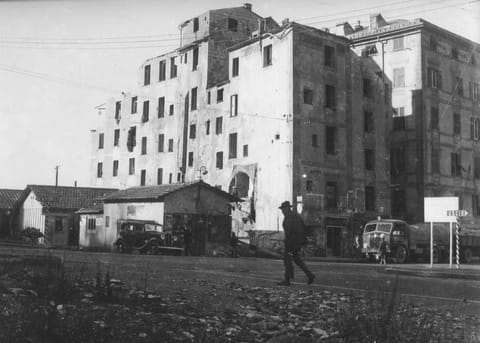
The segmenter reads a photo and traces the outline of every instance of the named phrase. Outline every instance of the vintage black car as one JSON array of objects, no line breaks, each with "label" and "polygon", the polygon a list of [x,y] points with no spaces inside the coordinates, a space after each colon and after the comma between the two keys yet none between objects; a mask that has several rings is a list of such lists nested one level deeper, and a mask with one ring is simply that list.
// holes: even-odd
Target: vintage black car
[{"label": "vintage black car", "polygon": [[127,253],[137,252],[143,254],[160,254],[181,255],[183,249],[181,246],[180,237],[178,237],[169,232],[165,232],[163,225],[154,221],[142,220],[122,220],[118,222],[119,230],[119,237],[114,244],[118,252]]}]

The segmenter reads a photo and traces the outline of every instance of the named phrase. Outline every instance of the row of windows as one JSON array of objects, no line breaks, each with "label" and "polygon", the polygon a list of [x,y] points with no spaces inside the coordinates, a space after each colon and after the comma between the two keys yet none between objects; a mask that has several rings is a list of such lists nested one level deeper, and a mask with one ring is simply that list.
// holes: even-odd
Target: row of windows
[{"label": "row of windows", "polygon": [[[431,107],[430,129],[438,130],[440,125],[439,110],[437,107]],[[471,117],[470,120],[470,138],[474,140],[479,140],[479,119]],[[454,135],[461,136],[461,117],[459,113],[453,113],[453,117],[452,128]]]},{"label": "row of windows", "polygon": [[[325,85],[325,107],[334,110],[336,105],[336,90],[334,86],[330,85]],[[313,105],[314,99],[314,92],[311,88],[304,87],[303,92],[303,100],[304,104]]]}]

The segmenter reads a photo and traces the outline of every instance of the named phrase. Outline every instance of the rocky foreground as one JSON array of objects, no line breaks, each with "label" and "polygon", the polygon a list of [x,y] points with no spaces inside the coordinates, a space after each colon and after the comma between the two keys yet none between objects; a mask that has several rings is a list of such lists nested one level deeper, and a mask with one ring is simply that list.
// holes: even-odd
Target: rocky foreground
[{"label": "rocky foreground", "polygon": [[372,298],[356,295],[293,287],[259,287],[238,281],[218,280],[195,278],[187,279],[181,278],[169,280],[162,292],[150,293],[146,287],[142,289],[131,289],[121,280],[111,278],[108,274],[97,274],[95,278],[89,279],[67,275],[59,261],[49,261],[47,265],[25,260],[16,260],[0,269],[0,342],[249,342],[476,342],[480,342],[480,323],[478,317],[438,311],[421,305],[413,306],[396,300],[394,285],[389,289],[382,289]]}]

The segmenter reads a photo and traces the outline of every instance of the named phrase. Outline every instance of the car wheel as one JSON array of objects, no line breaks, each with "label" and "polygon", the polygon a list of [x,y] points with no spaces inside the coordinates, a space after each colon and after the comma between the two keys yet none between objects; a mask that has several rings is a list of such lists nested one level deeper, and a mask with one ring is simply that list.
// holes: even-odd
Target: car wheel
[{"label": "car wheel", "polygon": [[117,245],[117,252],[121,253],[125,253],[126,251],[125,252],[125,247],[123,242],[119,242]]},{"label": "car wheel", "polygon": [[395,255],[396,262],[402,264],[406,262],[408,257],[408,254],[406,249],[403,245],[396,248]]},{"label": "car wheel", "polygon": [[471,263],[473,255],[471,249],[469,248],[465,248],[462,253],[462,262],[467,263]]}]

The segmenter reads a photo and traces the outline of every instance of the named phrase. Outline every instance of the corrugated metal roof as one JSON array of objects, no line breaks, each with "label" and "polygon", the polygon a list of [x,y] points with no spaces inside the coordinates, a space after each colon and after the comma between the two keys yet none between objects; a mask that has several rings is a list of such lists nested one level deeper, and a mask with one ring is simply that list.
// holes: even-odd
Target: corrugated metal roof
[{"label": "corrugated metal roof", "polygon": [[23,190],[4,189],[0,189],[0,209],[11,209],[13,208],[16,201],[18,201],[23,191]]},{"label": "corrugated metal roof", "polygon": [[83,208],[93,207],[96,203],[100,201],[108,194],[117,191],[117,189],[105,188],[70,187],[60,186],[32,185],[28,185],[21,198],[25,198],[32,191],[33,191],[38,201],[45,207],[51,209],[76,210]]},{"label": "corrugated metal roof", "polygon": [[123,202],[130,201],[146,200],[151,201],[160,201],[167,195],[180,190],[199,184],[203,187],[218,193],[225,197],[229,198],[232,202],[240,200],[230,194],[201,181],[194,181],[192,182],[169,184],[154,186],[143,186],[130,188],[109,194],[104,199],[105,203]]}]

